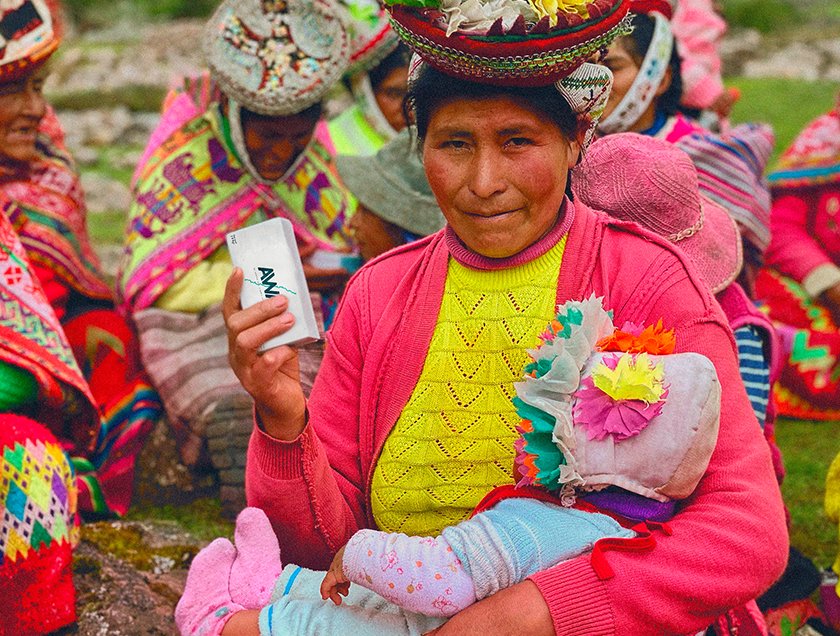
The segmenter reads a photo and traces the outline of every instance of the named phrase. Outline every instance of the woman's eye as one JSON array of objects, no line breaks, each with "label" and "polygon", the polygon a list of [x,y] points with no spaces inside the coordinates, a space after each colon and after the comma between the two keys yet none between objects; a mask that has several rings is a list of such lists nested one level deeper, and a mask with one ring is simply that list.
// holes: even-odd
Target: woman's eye
[{"label": "woman's eye", "polygon": [[515,137],[508,140],[507,143],[509,146],[518,147],[522,147],[527,146],[532,144],[532,140],[528,138],[522,137]]},{"label": "woman's eye", "polygon": [[449,140],[445,141],[441,144],[441,148],[445,148],[457,150],[467,149],[467,142],[462,140],[454,139]]}]

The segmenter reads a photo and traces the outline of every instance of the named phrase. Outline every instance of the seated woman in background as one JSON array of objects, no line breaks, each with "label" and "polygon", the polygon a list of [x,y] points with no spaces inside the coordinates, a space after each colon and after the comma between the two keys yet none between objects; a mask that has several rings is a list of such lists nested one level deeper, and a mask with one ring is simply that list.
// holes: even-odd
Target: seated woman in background
[{"label": "seated woman in background", "polygon": [[428,184],[413,137],[408,129],[404,129],[372,157],[338,155],[336,163],[339,176],[358,202],[357,210],[347,223],[361,256],[366,262],[393,248],[432,234],[443,228],[445,221]]},{"label": "seated woman in background", "polygon": [[767,266],[760,274],[756,283],[757,294],[766,304],[785,345],[786,358],[777,395],[780,413],[793,417],[826,420],[840,420],[840,97],[832,110],[810,123],[783,154],[775,171],[768,176],[773,196],[771,224],[773,237],[767,254]]},{"label": "seated woman in background", "polygon": [[0,214],[0,393],[0,585],[5,597],[0,607],[0,627],[4,634],[47,634],[76,621],[71,551],[79,539],[77,505],[90,503],[89,499],[78,500],[79,494],[90,496],[89,475],[76,474],[68,456],[74,457],[73,465],[94,455],[103,431],[95,400],[81,372],[58,319],[38,281],[24,249],[6,214]]},{"label": "seated woman in background", "polygon": [[385,10],[374,0],[341,0],[338,6],[350,16],[346,21],[351,50],[348,70],[344,73],[344,81],[354,102],[328,122],[328,131],[333,154],[370,156],[407,126],[402,107],[406,92],[410,51],[405,45],[400,43],[388,20]]},{"label": "seated woman in background", "polygon": [[[127,510],[131,499],[135,461],[145,438],[162,411],[159,401],[141,366],[137,339],[127,323],[114,309],[111,290],[105,280],[87,234],[85,204],[78,175],[64,145],[60,126],[41,93],[48,72],[47,59],[58,45],[47,8],[39,2],[33,4],[41,21],[43,51],[24,64],[7,56],[0,71],[0,207],[26,250],[33,274],[40,282],[73,352],[102,418],[94,453],[73,458],[80,479],[80,510],[87,513],[123,515]],[[13,41],[8,46],[24,45],[31,36],[23,33],[20,43]]]}]

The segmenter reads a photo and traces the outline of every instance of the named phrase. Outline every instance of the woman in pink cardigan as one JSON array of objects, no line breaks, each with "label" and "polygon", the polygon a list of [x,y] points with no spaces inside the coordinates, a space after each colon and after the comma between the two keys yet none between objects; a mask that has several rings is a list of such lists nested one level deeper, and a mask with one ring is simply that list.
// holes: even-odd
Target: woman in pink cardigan
[{"label": "woman in pink cardigan", "polygon": [[[714,362],[722,387],[720,437],[705,476],[651,550],[608,552],[609,575],[597,573],[588,555],[566,561],[469,607],[435,631],[439,634],[695,634],[724,612],[757,596],[779,576],[786,560],[787,540],[783,508],[770,457],[740,381],[733,338],[720,309],[689,262],[665,240],[575,202],[567,197],[570,173],[603,105],[608,76],[596,65],[579,66],[570,79],[529,87],[474,82],[465,69],[459,79],[422,64],[413,77],[410,103],[416,119],[428,180],[449,225],[441,232],[372,260],[352,279],[329,334],[323,366],[307,403],[299,386],[296,351],[288,346],[257,353],[261,344],[294,324],[282,296],[240,310],[241,271],[230,278],[224,304],[232,367],[255,400],[257,424],[250,443],[246,481],[249,505],[265,509],[279,540],[283,561],[323,569],[356,531],[364,527],[424,535],[467,516],[489,490],[513,482],[513,441],[519,421],[510,402],[513,382],[521,378],[522,362],[561,302],[598,295],[619,324],[653,325],[660,320],[676,333],[677,350],[699,352]],[[219,586],[221,597],[201,607],[183,608],[194,615],[181,623],[184,633],[260,634],[260,608],[269,602],[272,584],[253,577],[247,595],[230,585]],[[233,551],[218,567],[218,578],[240,576],[249,565]],[[192,577],[187,587],[207,584]]]}]

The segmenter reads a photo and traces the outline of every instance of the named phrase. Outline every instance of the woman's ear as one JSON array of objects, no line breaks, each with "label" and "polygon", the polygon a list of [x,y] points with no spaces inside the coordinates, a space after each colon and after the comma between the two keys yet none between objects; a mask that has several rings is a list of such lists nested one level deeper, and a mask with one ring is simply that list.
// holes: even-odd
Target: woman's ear
[{"label": "woman's ear", "polygon": [[672,70],[669,64],[665,72],[662,80],[655,93],[655,97],[659,97],[662,95],[670,88],[672,80]]},{"label": "woman's ear", "polygon": [[567,166],[572,167],[578,164],[582,157],[582,151],[581,153],[582,143],[580,140],[571,140],[567,147]]}]

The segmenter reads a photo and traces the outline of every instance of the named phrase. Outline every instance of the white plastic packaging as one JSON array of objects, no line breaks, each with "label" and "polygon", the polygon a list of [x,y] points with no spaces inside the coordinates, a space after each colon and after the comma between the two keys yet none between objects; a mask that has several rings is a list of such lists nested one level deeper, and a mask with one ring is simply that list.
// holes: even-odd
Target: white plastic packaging
[{"label": "white plastic packaging", "polygon": [[320,340],[319,333],[291,222],[283,218],[275,218],[226,234],[226,240],[233,265],[242,269],[245,275],[241,295],[241,306],[246,308],[263,300],[281,295],[287,296],[289,303],[288,311],[294,315],[295,323],[289,331],[266,342],[259,350],[264,351],[283,345],[301,346]]}]

